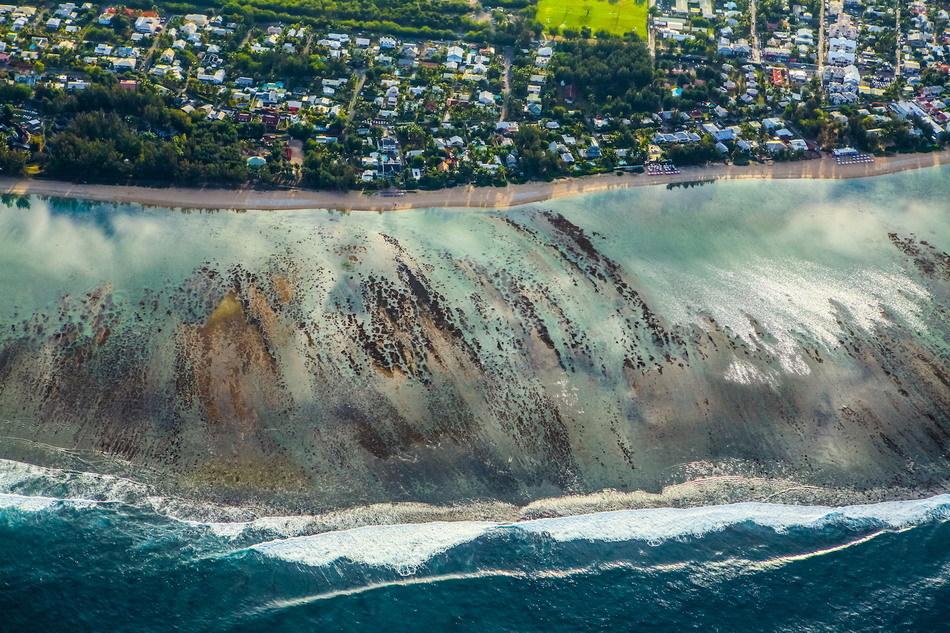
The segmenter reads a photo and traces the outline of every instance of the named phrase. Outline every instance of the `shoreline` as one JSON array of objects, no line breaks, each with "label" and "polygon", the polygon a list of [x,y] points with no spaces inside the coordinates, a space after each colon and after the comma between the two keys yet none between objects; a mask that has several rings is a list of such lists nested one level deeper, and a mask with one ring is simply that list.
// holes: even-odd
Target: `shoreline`
[{"label": "shoreline", "polygon": [[505,208],[584,194],[647,186],[752,179],[847,179],[871,177],[950,164],[950,149],[939,152],[880,157],[870,164],[839,165],[829,156],[809,160],[741,166],[719,164],[703,167],[684,167],[679,174],[648,175],[627,173],[620,176],[612,173],[494,187],[465,186],[429,191],[413,191],[397,197],[365,193],[361,191],[337,192],[302,189],[271,191],[244,189],[157,187],[122,185],[77,184],[63,181],[26,178],[0,177],[0,194],[32,195],[161,207],[215,210],[291,210],[314,209],[349,211],[393,211],[436,207],[451,208]]},{"label": "shoreline", "polygon": [[794,477],[758,474],[721,466],[668,483],[655,491],[639,489],[622,490],[614,488],[531,498],[518,502],[489,498],[461,499],[454,503],[401,500],[332,507],[299,499],[291,502],[278,496],[270,501],[245,497],[215,486],[197,488],[133,476],[127,464],[98,464],[61,453],[38,459],[45,451],[31,458],[0,452],[0,477],[5,483],[0,493],[17,495],[20,482],[34,490],[37,483],[67,486],[63,497],[94,502],[118,502],[144,507],[175,520],[222,525],[267,521],[306,524],[310,533],[340,530],[363,526],[466,521],[490,521],[513,523],[544,518],[557,518],[631,510],[689,509],[748,503],[765,503],[789,506],[818,506],[837,507],[921,500],[950,493],[947,481],[905,482],[859,489],[843,485],[810,483]]}]

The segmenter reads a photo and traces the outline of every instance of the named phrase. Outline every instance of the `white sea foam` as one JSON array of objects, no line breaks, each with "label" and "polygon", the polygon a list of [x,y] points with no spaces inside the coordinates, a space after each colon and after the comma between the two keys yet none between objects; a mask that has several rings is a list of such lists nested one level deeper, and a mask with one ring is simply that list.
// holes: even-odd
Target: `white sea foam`
[{"label": "white sea foam", "polygon": [[69,498],[81,498],[91,500],[137,502],[146,497],[148,489],[145,485],[128,479],[111,475],[37,466],[0,458],[0,492],[10,492],[20,494]]},{"label": "white sea foam", "polygon": [[80,508],[85,507],[90,507],[96,504],[96,501],[84,499],[64,499],[55,497],[23,495],[12,493],[0,493],[0,509],[14,508],[26,512],[35,512],[48,509],[58,505],[68,506]]},{"label": "white sea foam", "polygon": [[249,521],[240,521],[232,522],[214,521],[210,522],[186,520],[185,522],[193,525],[205,527],[217,536],[225,538],[236,538],[249,531],[263,531],[286,536],[290,536],[302,534],[314,528],[317,521],[316,517],[304,515],[296,516],[285,516],[263,517]]},{"label": "white sea foam", "polygon": [[545,536],[561,542],[585,540],[609,542],[638,540],[654,544],[685,537],[698,537],[744,523],[751,523],[772,529],[779,533],[795,527],[817,528],[833,524],[866,524],[877,528],[894,529],[915,525],[929,519],[950,520],[950,494],[927,499],[837,507],[747,503],[677,509],[669,508],[616,511],[556,518],[539,519],[507,524],[469,521],[373,526],[272,541],[256,545],[251,548],[266,555],[287,561],[320,567],[343,559],[372,566],[389,567],[409,574],[436,555],[484,536],[515,531]]},{"label": "white sea foam", "polygon": [[118,502],[143,507],[149,507],[157,513],[176,519],[189,519],[193,523],[198,523],[200,519],[208,518],[212,521],[248,519],[249,512],[242,508],[233,508],[156,495],[149,485],[114,475],[38,466],[0,458],[0,492],[31,497],[47,497],[55,499],[76,501],[84,500],[89,503],[104,502]]},{"label": "white sea foam", "polygon": [[836,523],[865,522],[883,527],[897,528],[921,522],[931,517],[950,519],[950,495],[940,495],[929,499],[836,507],[824,506],[805,506],[759,503],[745,503],[677,509],[672,508],[627,510],[535,520],[514,524],[517,528],[534,533],[545,534],[559,541],[587,540],[594,541],[616,541],[639,540],[654,543],[690,536],[699,536],[748,522],[782,532],[794,527],[818,527]]},{"label": "white sea foam", "polygon": [[[274,558],[314,566],[326,566],[342,559],[373,566],[389,567],[407,574],[440,553],[487,535],[516,531],[548,537],[558,541],[618,541],[639,540],[651,543],[692,536],[697,537],[744,523],[752,523],[781,532],[794,527],[820,527],[831,524],[861,524],[880,529],[898,529],[930,520],[950,520],[950,493],[925,499],[837,507],[754,503],[742,503],[704,507],[621,510],[505,523],[486,521],[434,521],[422,523],[397,523],[407,509],[418,513],[427,506],[386,504],[317,516],[272,516],[240,521],[196,520],[195,515],[177,517],[166,510],[204,508],[184,501],[146,495],[147,488],[141,484],[112,476],[43,468],[0,459],[0,509],[11,508],[34,512],[61,506],[83,508],[114,500],[146,507],[169,518],[205,528],[219,537],[232,538],[263,532],[284,537],[251,546],[255,550]],[[82,492],[98,494],[96,499],[71,496]],[[64,492],[64,496],[52,496],[49,491]]]},{"label": "white sea foam", "polygon": [[0,508],[15,508],[22,511],[29,512],[33,512],[47,509],[56,503],[58,499],[51,497],[29,496],[5,493],[0,493]]},{"label": "white sea foam", "polygon": [[390,567],[402,573],[410,573],[436,555],[473,540],[496,528],[499,524],[491,522],[462,521],[458,522],[435,522],[419,524],[369,526],[339,531],[272,541],[255,545],[254,549],[266,555],[288,561],[314,566],[325,566],[342,559],[371,566]]}]

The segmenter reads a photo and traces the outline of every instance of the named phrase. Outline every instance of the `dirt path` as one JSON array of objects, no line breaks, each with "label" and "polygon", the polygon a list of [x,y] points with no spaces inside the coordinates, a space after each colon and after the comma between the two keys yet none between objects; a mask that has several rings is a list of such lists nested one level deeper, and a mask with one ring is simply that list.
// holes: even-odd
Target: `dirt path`
[{"label": "dirt path", "polygon": [[348,125],[351,122],[355,113],[355,110],[359,97],[361,91],[364,86],[366,78],[366,74],[364,70],[360,70],[357,77],[357,81],[351,98],[347,106],[346,115],[346,121]]}]

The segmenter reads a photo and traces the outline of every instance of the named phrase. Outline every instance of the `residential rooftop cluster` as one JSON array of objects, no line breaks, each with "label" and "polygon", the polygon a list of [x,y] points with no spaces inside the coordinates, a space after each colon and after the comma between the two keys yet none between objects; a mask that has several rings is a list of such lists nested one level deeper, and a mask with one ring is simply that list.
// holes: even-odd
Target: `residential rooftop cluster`
[{"label": "residential rooftop cluster", "polygon": [[[229,178],[287,185],[382,188],[438,187],[473,182],[482,185],[619,170],[640,171],[651,163],[693,164],[808,159],[833,150],[872,153],[936,149],[950,137],[950,96],[947,92],[949,31],[946,2],[878,0],[659,0],[649,22],[649,39],[547,37],[527,18],[514,44],[452,38],[430,39],[299,22],[257,22],[227,13],[175,13],[85,2],[0,6],[0,131],[5,145],[0,169],[93,177],[61,156],[68,144],[122,159],[127,177],[148,178],[150,153],[159,152],[184,170],[208,162],[229,163]],[[110,116],[129,132],[129,148],[96,133],[89,112]],[[196,138],[219,148],[217,158],[194,146]],[[487,19],[509,22],[517,15],[499,10]]]}]

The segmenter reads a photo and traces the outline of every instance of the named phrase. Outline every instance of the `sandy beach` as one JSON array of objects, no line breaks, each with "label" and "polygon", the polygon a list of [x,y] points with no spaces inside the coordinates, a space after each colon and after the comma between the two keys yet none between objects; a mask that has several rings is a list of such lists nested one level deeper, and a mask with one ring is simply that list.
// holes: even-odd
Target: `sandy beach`
[{"label": "sandy beach", "polygon": [[213,209],[258,210],[323,209],[362,211],[388,211],[435,207],[503,208],[588,193],[644,186],[661,185],[709,180],[770,179],[843,179],[868,177],[942,165],[950,163],[950,149],[940,152],[881,157],[869,164],[839,165],[830,157],[802,161],[742,166],[726,165],[686,168],[676,175],[626,174],[619,176],[614,173],[498,187],[479,187],[469,186],[430,191],[415,191],[397,195],[352,191],[347,193],[301,189],[271,191],[246,189],[158,187],[88,184],[78,184],[54,180],[0,177],[0,192],[7,194],[53,196],[108,202],[137,203],[152,206]]}]

